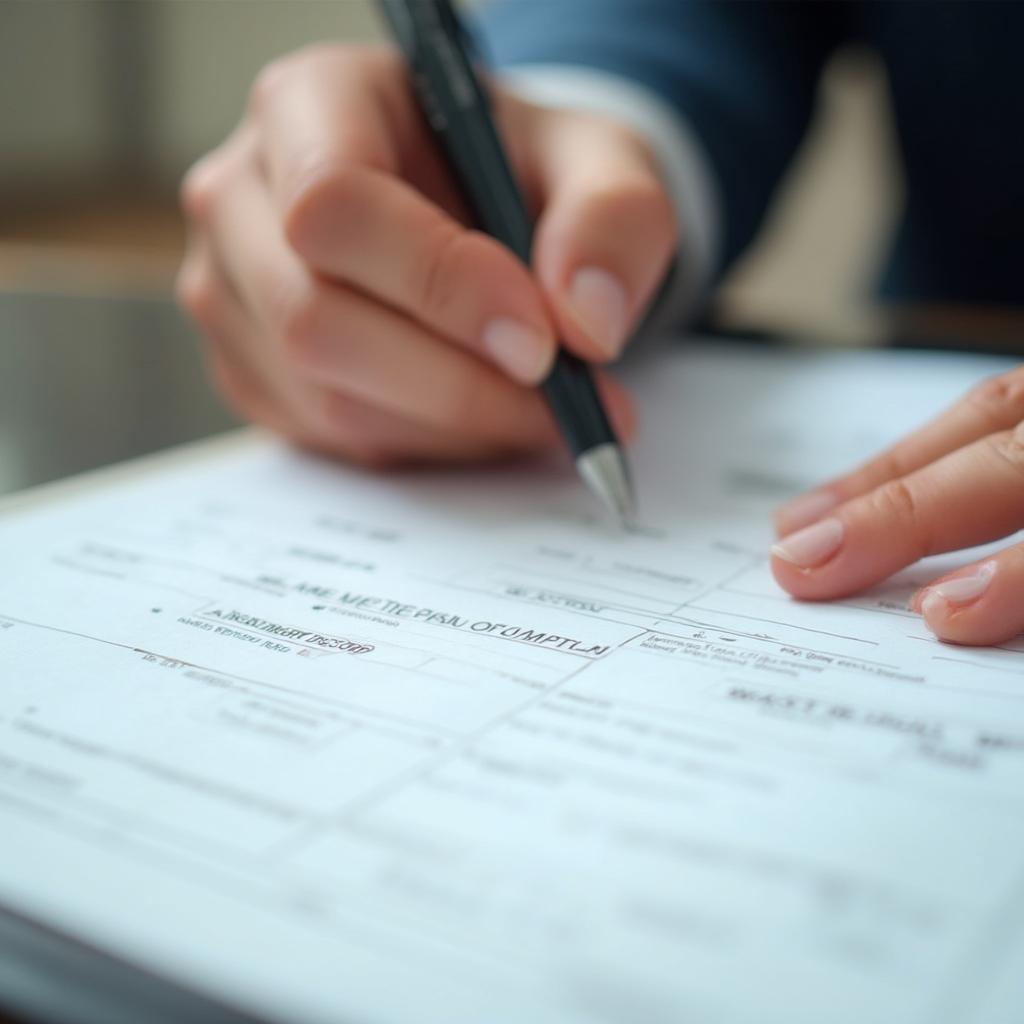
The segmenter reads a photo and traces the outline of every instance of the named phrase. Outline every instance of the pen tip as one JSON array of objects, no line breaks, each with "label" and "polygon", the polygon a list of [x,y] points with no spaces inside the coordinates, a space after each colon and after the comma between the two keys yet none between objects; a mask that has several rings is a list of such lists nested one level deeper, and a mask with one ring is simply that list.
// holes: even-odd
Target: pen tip
[{"label": "pen tip", "polygon": [[635,524],[636,514],[635,496],[626,460],[620,447],[612,443],[606,443],[595,447],[585,452],[577,458],[576,463],[579,473],[590,489],[616,518],[623,529]]}]

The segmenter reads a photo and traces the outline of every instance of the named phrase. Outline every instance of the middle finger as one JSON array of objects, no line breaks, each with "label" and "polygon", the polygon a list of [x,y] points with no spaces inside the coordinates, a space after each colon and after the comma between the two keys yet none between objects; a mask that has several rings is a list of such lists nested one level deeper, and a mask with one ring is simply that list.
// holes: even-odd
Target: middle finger
[{"label": "middle finger", "polygon": [[951,407],[934,419],[857,469],[787,503],[776,511],[776,527],[780,537],[807,525],[843,502],[868,492],[888,481],[904,476],[933,462],[938,459],[995,431],[1009,429],[1024,419],[1024,367],[982,381]]}]

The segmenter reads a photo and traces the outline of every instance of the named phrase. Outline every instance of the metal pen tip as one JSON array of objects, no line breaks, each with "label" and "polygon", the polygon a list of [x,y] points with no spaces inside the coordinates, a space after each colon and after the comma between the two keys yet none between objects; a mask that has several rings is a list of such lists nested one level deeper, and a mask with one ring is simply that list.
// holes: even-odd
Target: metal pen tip
[{"label": "metal pen tip", "polygon": [[623,528],[631,526],[636,521],[636,501],[628,466],[621,448],[613,443],[605,443],[590,449],[576,458],[577,470],[589,488],[613,514]]}]

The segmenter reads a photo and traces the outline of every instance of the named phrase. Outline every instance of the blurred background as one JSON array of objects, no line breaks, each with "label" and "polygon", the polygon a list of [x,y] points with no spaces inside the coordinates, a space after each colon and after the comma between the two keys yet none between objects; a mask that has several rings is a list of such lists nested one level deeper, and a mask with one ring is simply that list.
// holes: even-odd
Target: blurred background
[{"label": "blurred background", "polygon": [[[176,201],[177,183],[191,162],[222,139],[238,120],[251,80],[263,63],[312,40],[377,40],[381,32],[369,0],[0,0],[0,268],[0,493],[227,428],[235,423],[206,387],[194,333],[173,307],[171,291],[185,236]],[[832,342],[873,340],[881,319],[867,300],[888,229],[899,210],[901,186],[892,143],[884,75],[871,54],[851,50],[836,56],[822,82],[815,121],[802,152],[783,186],[761,240],[726,279],[715,301],[715,325],[725,330],[777,332],[805,340]]]}]

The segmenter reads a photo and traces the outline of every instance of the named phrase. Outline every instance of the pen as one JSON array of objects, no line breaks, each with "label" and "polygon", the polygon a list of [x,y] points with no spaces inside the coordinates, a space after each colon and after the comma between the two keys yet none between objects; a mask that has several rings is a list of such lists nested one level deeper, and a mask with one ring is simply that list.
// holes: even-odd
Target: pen
[{"label": "pen", "polygon": [[[416,99],[478,226],[507,247],[529,267],[533,232],[526,206],[493,122],[487,96],[475,72],[465,30],[449,0],[378,0],[379,6],[407,62]],[[598,396],[591,370],[585,362],[560,348],[550,373],[540,386],[585,483],[624,524],[634,517],[634,495],[626,459]]]}]

